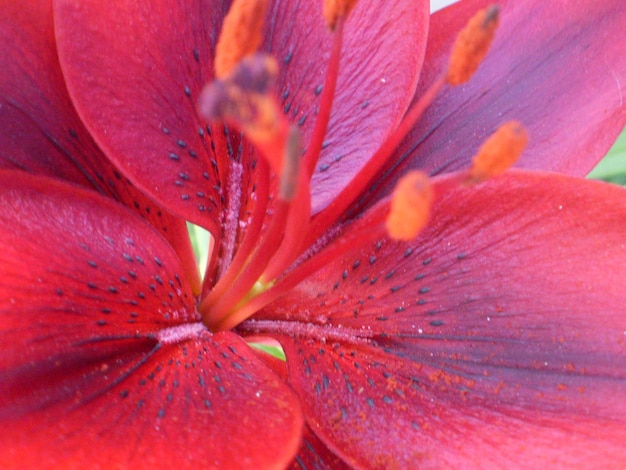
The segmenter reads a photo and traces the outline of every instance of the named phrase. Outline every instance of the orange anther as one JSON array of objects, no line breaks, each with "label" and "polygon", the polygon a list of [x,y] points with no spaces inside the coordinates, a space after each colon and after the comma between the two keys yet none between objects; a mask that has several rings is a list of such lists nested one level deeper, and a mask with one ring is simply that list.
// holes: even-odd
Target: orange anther
[{"label": "orange anther", "polygon": [[244,132],[247,138],[254,143],[269,161],[276,174],[281,174],[285,139],[287,138],[288,124],[273,93],[273,89],[278,70],[278,65],[273,57],[260,54],[255,54],[238,63],[227,78],[209,83],[202,91],[198,101],[198,112],[206,121],[219,121],[224,122]]},{"label": "orange anther", "polygon": [[426,224],[428,220],[433,199],[433,190],[428,177],[425,173],[417,171],[413,171],[403,176],[398,183],[392,196],[390,211],[386,221],[387,232],[391,238],[399,240],[410,240],[414,238]]},{"label": "orange anther", "polygon": [[472,17],[463,30],[459,33],[452,51],[447,77],[447,82],[451,85],[458,85],[467,82],[474,73],[486,55],[491,43],[498,24],[499,12],[499,8],[496,4],[489,7],[478,12]]},{"label": "orange anther", "polygon": [[261,44],[264,21],[269,4],[269,0],[234,0],[232,5],[224,21],[216,49],[214,68],[216,78],[223,78],[229,74],[242,59],[255,53]]},{"label": "orange anther", "polygon": [[334,31],[339,18],[346,18],[357,3],[357,0],[325,0],[324,4],[323,13],[327,25],[330,30]]},{"label": "orange anther", "polygon": [[528,142],[528,135],[523,125],[516,121],[511,121],[504,124],[484,142],[473,160],[473,165],[470,171],[470,177],[467,183],[477,183],[504,172],[512,166],[518,159]]},{"label": "orange anther", "polygon": [[278,70],[278,65],[273,57],[260,54],[256,54],[237,63],[227,78],[223,80],[217,80],[206,86],[199,98],[198,109],[201,116],[207,120],[222,120],[234,125],[244,131],[253,140],[267,141],[273,138],[278,130],[279,122],[283,117],[272,93]]}]

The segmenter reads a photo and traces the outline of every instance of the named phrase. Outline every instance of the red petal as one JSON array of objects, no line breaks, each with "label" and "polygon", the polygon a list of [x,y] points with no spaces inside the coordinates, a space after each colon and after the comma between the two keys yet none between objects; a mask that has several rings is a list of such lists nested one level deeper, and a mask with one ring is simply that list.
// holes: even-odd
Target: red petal
[{"label": "red petal", "polygon": [[251,172],[248,152],[242,157],[238,138],[231,138],[224,128],[208,129],[196,114],[197,98],[202,87],[212,79],[212,55],[218,29],[227,6],[223,2],[216,0],[171,3],[166,1],[152,2],[149,6],[130,0],[103,3],[97,0],[82,1],[60,0],[54,2],[55,24],[60,59],[71,96],[86,126],[104,151],[138,187],[176,214],[203,226],[219,237],[224,194],[232,186],[241,191],[240,178],[231,179],[240,173],[238,162],[245,158],[244,171]]},{"label": "red petal", "polygon": [[157,227],[175,247],[184,261],[188,275],[192,278],[197,277],[193,254],[189,245],[185,222],[174,218],[128,183],[100,151],[76,114],[66,90],[58,60],[53,31],[51,4],[48,0],[7,3],[0,19],[0,32],[4,39],[0,41],[0,58],[4,72],[0,77],[0,148],[0,168],[18,168],[32,173],[53,176],[92,187],[123,202],[133,208]]},{"label": "red petal", "polygon": [[[531,0],[501,2],[501,20],[494,43],[484,62],[467,85],[448,89],[438,98],[397,152],[398,158],[405,161],[393,174],[400,175],[410,167],[420,168],[434,174],[466,168],[479,145],[497,126],[510,119],[520,120],[528,130],[530,142],[518,165],[527,168],[553,170],[579,176],[587,174],[611,146],[626,122],[624,99],[626,92],[626,37],[623,33],[626,16],[622,1],[581,1],[563,8],[562,3]],[[429,85],[445,68],[456,33],[476,10],[488,2],[483,0],[462,1],[433,15],[424,70],[416,96],[420,96]]]},{"label": "red petal", "polygon": [[541,462],[564,466],[591,461],[608,468],[626,460],[626,400],[626,292],[623,288],[626,266],[623,222],[626,218],[626,191],[615,186],[555,175],[512,172],[475,188],[462,188],[449,192],[433,207],[432,222],[412,244],[383,240],[373,246],[355,247],[266,309],[257,321],[243,325],[259,334],[274,334],[285,350],[292,385],[301,397],[307,422],[330,448],[353,465],[388,467],[391,460],[401,466],[420,461],[426,466],[476,467],[539,466]]},{"label": "red petal", "polygon": [[96,194],[51,180],[5,171],[0,173],[0,242],[4,260],[0,266],[0,341],[4,347],[0,360],[0,439],[3,443],[0,464],[1,468],[30,467],[191,466],[228,464],[243,467],[289,463],[298,448],[302,421],[297,401],[279,378],[257,360],[247,346],[230,332],[212,336],[199,322],[190,288],[181,280],[179,259],[154,229],[123,207]]},{"label": "red petal", "polygon": [[[361,0],[347,19],[337,89],[325,146],[312,183],[313,212],[319,211],[331,201],[379,147],[406,110],[415,88],[423,59],[429,14],[427,2],[404,1],[384,2],[373,0]],[[267,46],[281,61],[280,99],[285,111],[292,122],[302,126],[305,143],[309,141],[319,104],[318,96],[325,79],[326,64],[333,38],[323,23],[321,2],[279,2],[270,13],[272,20],[268,23]]]},{"label": "red petal", "polygon": [[290,468],[293,470],[305,470],[309,469],[324,470],[347,470],[351,468],[338,457],[334,454],[328,448],[311,430],[309,426],[305,426],[304,437],[303,435],[302,444],[295,459]]},{"label": "red petal", "polygon": [[51,2],[47,0],[33,0],[25,2],[5,2],[0,20],[0,59],[3,72],[0,76],[0,129],[0,167],[25,169],[30,172],[54,176],[89,186],[104,187],[105,181],[96,179],[96,173],[88,170],[101,155],[82,125],[71,104],[57,60],[52,24]]},{"label": "red petal", "polygon": [[[305,470],[310,468],[336,470],[346,469],[350,468],[321,441],[310,428],[306,424],[300,448],[290,468],[294,470],[300,469]],[[254,349],[256,355],[278,375],[284,380],[288,378],[287,373],[286,362],[257,349]],[[260,338],[246,337],[247,342],[264,342],[264,338]]]}]

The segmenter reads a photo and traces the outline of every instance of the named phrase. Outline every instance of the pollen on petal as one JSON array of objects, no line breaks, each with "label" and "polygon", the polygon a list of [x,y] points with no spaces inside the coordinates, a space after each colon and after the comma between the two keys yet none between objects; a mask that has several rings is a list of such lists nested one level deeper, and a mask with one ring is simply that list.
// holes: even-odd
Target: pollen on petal
[{"label": "pollen on petal", "polygon": [[498,24],[499,16],[499,8],[496,4],[489,7],[478,12],[472,17],[463,30],[459,33],[452,51],[447,77],[447,82],[451,85],[458,85],[467,82],[475,72],[487,53],[493,39]]},{"label": "pollen on petal", "polygon": [[418,171],[413,171],[403,176],[398,183],[392,196],[390,211],[386,221],[387,232],[391,238],[399,240],[410,240],[414,238],[426,224],[428,220],[433,199],[433,191],[432,186],[427,175]]},{"label": "pollen on petal", "polygon": [[270,0],[234,0],[229,12],[225,18],[216,48],[214,68],[216,78],[222,78],[228,75],[242,59],[255,53],[261,44],[263,27]]},{"label": "pollen on petal", "polygon": [[516,162],[526,146],[528,142],[528,135],[523,125],[516,121],[511,121],[504,124],[493,134],[485,141],[474,158],[468,183],[477,183],[502,173],[508,169]]},{"label": "pollen on petal", "polygon": [[335,30],[337,23],[340,18],[346,18],[357,3],[357,0],[325,0],[323,12],[324,18],[328,27],[331,31]]}]

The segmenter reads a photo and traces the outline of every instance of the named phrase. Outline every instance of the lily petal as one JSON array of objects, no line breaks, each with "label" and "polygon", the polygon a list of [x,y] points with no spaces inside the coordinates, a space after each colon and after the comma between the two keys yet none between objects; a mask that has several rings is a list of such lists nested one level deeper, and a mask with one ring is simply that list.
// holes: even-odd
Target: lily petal
[{"label": "lily petal", "polygon": [[0,20],[0,59],[4,72],[0,77],[0,167],[22,169],[34,173],[49,175],[106,191],[104,175],[99,178],[93,168],[102,156],[84,128],[74,110],[68,95],[57,59],[52,20],[51,2],[46,0],[30,0],[22,3],[3,2],[3,14]]},{"label": "lily petal", "polygon": [[0,78],[0,168],[20,169],[30,173],[52,176],[93,188],[122,202],[135,210],[159,229],[175,248],[183,260],[188,277],[195,285],[199,284],[197,270],[184,221],[176,219],[131,185],[101,152],[76,114],[66,89],[58,60],[54,37],[51,2],[47,0],[30,0],[20,3],[6,2],[0,22],[0,62],[5,71]]},{"label": "lily petal", "polygon": [[[417,83],[425,51],[429,16],[428,2],[403,1],[381,2],[374,0],[360,0],[346,22],[337,88],[325,143],[312,181],[312,208],[314,213],[326,207],[379,147],[390,132],[398,123],[409,105]],[[303,133],[303,142],[309,142],[319,106],[319,97],[324,83],[326,64],[331,49],[332,37],[322,19],[322,2],[303,2],[286,1],[277,2],[270,14],[266,36],[266,46],[281,62],[281,79],[279,96],[285,113],[293,123],[299,125]]]},{"label": "lily petal", "polygon": [[[522,122],[529,134],[529,145],[517,165],[524,168],[556,171],[576,176],[585,176],[606,153],[626,123],[626,58],[623,53],[626,48],[623,26],[626,22],[626,10],[620,0],[596,2],[589,0],[568,4],[533,0],[524,2],[500,1],[500,25],[489,53],[470,82],[463,86],[446,89],[428,110],[397,151],[391,180],[395,179],[409,168],[419,168],[433,175],[467,168],[474,153],[485,139],[503,122],[513,119]],[[416,97],[420,96],[445,68],[455,35],[477,10],[492,2],[481,0],[470,0],[458,3],[436,13],[432,17],[426,58]],[[391,181],[385,186],[387,191],[394,186]]]},{"label": "lily petal", "polygon": [[455,189],[444,195],[434,206],[430,225],[410,244],[386,240],[353,249],[327,265],[243,326],[253,332],[273,335],[285,349],[291,384],[302,399],[307,423],[330,448],[352,465],[384,468],[409,465],[461,467],[539,467],[541,463],[568,468],[592,461],[609,468],[626,460],[623,443],[626,438],[626,295],[622,282],[626,274],[626,246],[622,222],[626,219],[626,191],[616,186],[557,175],[513,171],[477,187]]},{"label": "lily petal", "polygon": [[[3,443],[0,464],[3,468],[25,467],[146,466],[185,467],[232,465],[241,468],[288,464],[299,446],[302,423],[298,402],[280,378],[268,369],[241,340],[231,333],[211,334],[199,321],[190,287],[182,278],[180,260],[162,237],[150,226],[126,208],[95,193],[49,179],[4,170],[0,174],[0,236],[4,261],[0,265],[0,343],[4,346],[0,360],[0,439]],[[257,438],[265,435],[269,442]]]},{"label": "lily petal", "polygon": [[128,0],[112,2],[60,0],[54,2],[55,29],[61,64],[70,94],[84,123],[106,154],[133,183],[175,214],[204,227],[218,237],[225,192],[233,167],[241,157],[238,153],[239,143],[224,128],[208,129],[196,114],[196,104],[201,88],[212,79],[212,57],[216,35],[227,7],[223,2],[215,0],[170,3],[165,1],[142,4]]},{"label": "lily petal", "polygon": [[315,434],[307,425],[305,429],[301,447],[295,459],[290,468],[293,470],[305,470],[313,468],[319,470],[347,470],[351,468],[338,457],[334,454],[328,448]]},{"label": "lily petal", "polygon": [[[201,87],[212,80],[214,46],[227,5],[218,0],[198,0],[184,4],[161,2],[146,8],[126,0],[104,5],[96,1],[56,0],[55,20],[59,53],[70,92],[84,122],[105,152],[137,186],[174,212],[217,233],[223,189],[228,187],[228,178],[238,145],[221,128],[207,129],[197,116],[195,107]],[[313,183],[313,211],[324,208],[365,162],[403,115],[415,89],[424,53],[428,20],[428,5],[424,2],[385,3],[362,0],[348,19],[337,95],[326,146]],[[329,53],[331,37],[323,22],[321,5],[314,3],[277,2],[270,13],[264,47],[281,59],[280,95],[286,115],[303,127],[306,142],[312,130],[324,75],[319,73]]]},{"label": "lily petal", "polygon": [[[326,469],[331,470],[342,470],[350,468],[321,441],[310,428],[308,425],[305,425],[300,448],[294,460],[289,468],[294,470],[314,468],[320,470]],[[288,379],[286,362],[259,350],[255,350],[257,356],[262,360],[279,376],[284,380]],[[245,339],[249,342],[264,342],[265,338],[255,338],[249,337]]]}]

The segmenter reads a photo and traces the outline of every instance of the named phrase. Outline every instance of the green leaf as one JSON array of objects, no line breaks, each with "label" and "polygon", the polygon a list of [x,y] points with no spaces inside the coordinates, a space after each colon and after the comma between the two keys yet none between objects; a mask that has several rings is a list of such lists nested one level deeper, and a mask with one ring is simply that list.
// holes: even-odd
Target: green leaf
[{"label": "green leaf", "polygon": [[626,186],[626,128],[621,134],[609,152],[590,173],[588,177]]}]

